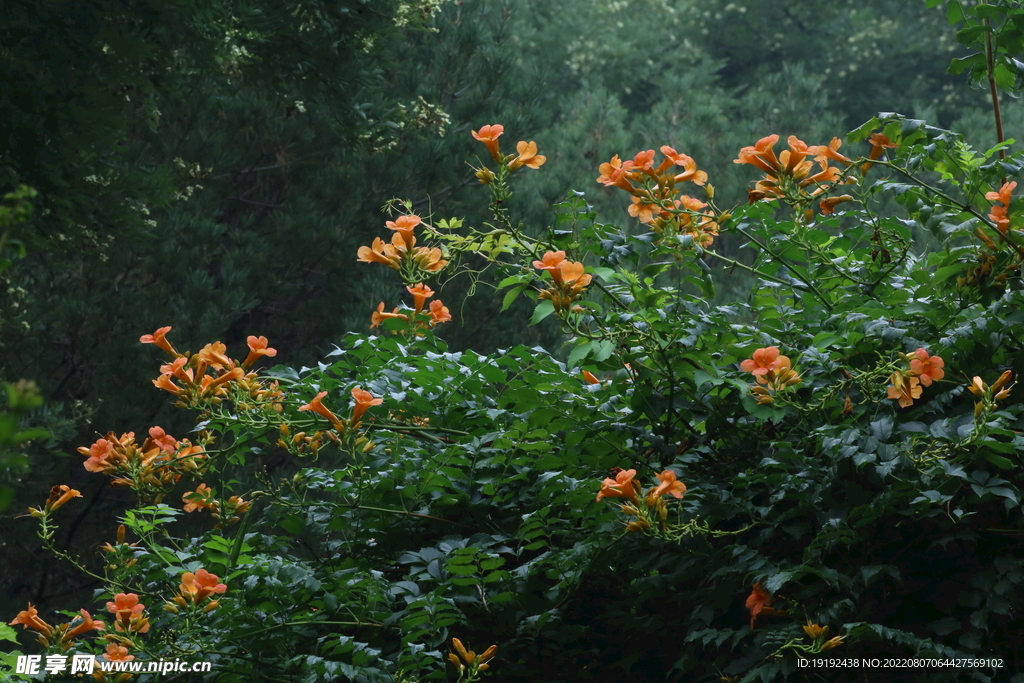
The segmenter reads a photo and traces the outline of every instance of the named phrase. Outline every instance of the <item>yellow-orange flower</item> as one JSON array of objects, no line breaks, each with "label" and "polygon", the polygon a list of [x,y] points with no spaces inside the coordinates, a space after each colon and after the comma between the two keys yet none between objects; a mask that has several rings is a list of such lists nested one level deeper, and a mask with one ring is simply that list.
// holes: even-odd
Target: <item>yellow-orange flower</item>
[{"label": "yellow-orange flower", "polygon": [[557,283],[561,283],[561,265],[565,260],[565,252],[560,250],[555,252],[546,252],[540,261],[535,260],[532,264],[534,268],[549,272],[553,280]]},{"label": "yellow-orange flower", "polygon": [[[898,145],[891,142],[889,138],[883,133],[873,133],[868,140],[871,145],[871,149],[868,158],[873,161],[881,157],[885,149],[889,149],[898,147]],[[873,165],[870,160],[861,166],[861,171],[866,174]]]},{"label": "yellow-orange flower", "polygon": [[217,503],[213,496],[213,490],[203,483],[200,483],[195,490],[183,494],[182,499],[185,503],[184,508],[184,512],[192,512],[198,510],[208,509],[217,510]]},{"label": "yellow-orange flower", "polygon": [[72,498],[77,497],[82,497],[81,493],[77,490],[73,489],[66,485],[53,486],[48,499],[44,507],[49,511],[53,511],[60,508]]},{"label": "yellow-orange flower", "polygon": [[1007,212],[1012,199],[1011,196],[1013,191],[1017,185],[1017,181],[1004,183],[998,192],[995,191],[986,193],[985,198],[991,201],[999,201],[1003,206],[993,206],[990,214],[988,214],[989,219],[993,221],[999,231],[1004,233],[1009,229],[1010,221]]},{"label": "yellow-orange flower", "polygon": [[599,168],[600,176],[595,180],[606,186],[615,186],[632,193],[634,189],[633,185],[629,182],[629,177],[628,173],[634,166],[632,161],[622,162],[616,153],[609,162],[601,164]]},{"label": "yellow-orange flower", "polygon": [[166,340],[166,334],[172,330],[172,326],[160,327],[155,333],[141,336],[140,343],[151,343],[156,345],[163,350],[168,353],[176,356],[177,354],[170,342]]},{"label": "yellow-orange flower", "polygon": [[407,290],[413,296],[414,304],[414,313],[417,314],[423,311],[425,300],[433,296],[434,291],[428,286],[423,283],[418,283],[413,286],[407,286]]},{"label": "yellow-orange flower", "polygon": [[755,350],[751,359],[743,360],[740,366],[743,371],[750,372],[756,377],[760,377],[766,375],[771,371],[780,368],[785,362],[779,359],[786,356],[780,356],[780,350],[776,347],[772,346]]},{"label": "yellow-orange flower", "polygon": [[750,628],[753,629],[758,615],[765,611],[766,606],[770,605],[772,598],[764,587],[759,583],[754,583],[752,592],[746,599],[745,606],[750,612]]},{"label": "yellow-orange flower", "polygon": [[676,473],[673,470],[667,469],[656,475],[659,481],[658,485],[651,489],[647,497],[652,500],[667,494],[679,499],[681,499],[688,489],[685,484],[677,479]]},{"label": "yellow-orange flower", "polygon": [[433,325],[450,321],[452,317],[448,308],[444,306],[441,300],[435,300],[430,303],[429,310],[429,314],[431,318],[430,324]]},{"label": "yellow-orange flower", "polygon": [[942,358],[938,356],[930,356],[928,352],[922,348],[918,348],[914,353],[915,357],[910,362],[910,373],[918,377],[921,384],[926,387],[931,385],[935,381],[944,378],[944,362]]},{"label": "yellow-orange flower", "polygon": [[332,424],[338,422],[338,418],[325,406],[321,402],[328,392],[324,391],[317,394],[315,398],[311,400],[309,404],[304,405],[298,408],[299,411],[312,411],[329,420]]},{"label": "yellow-orange flower", "polygon": [[93,619],[88,611],[80,609],[80,621],[72,628],[65,632],[61,639],[63,642],[69,642],[74,638],[81,634],[91,630],[106,630],[102,621]]},{"label": "yellow-orange flower", "polygon": [[371,317],[371,329],[379,326],[384,320],[391,319],[397,319],[408,320],[408,316],[399,312],[397,307],[393,309],[393,312],[387,314],[384,310],[385,302],[380,302],[376,311],[374,311]]},{"label": "yellow-orange flower", "polygon": [[530,168],[537,169],[546,162],[546,157],[538,154],[537,144],[532,141],[529,142],[521,141],[517,143],[517,149],[518,155],[509,163],[508,167],[510,171],[514,171],[523,166],[526,166]]},{"label": "yellow-orange flower", "polygon": [[108,602],[106,606],[109,612],[115,615],[115,627],[118,632],[126,632],[147,633],[150,628],[149,619],[142,615],[145,606],[139,602],[138,595],[133,593],[126,594],[120,593],[114,596],[114,601]]},{"label": "yellow-orange flower", "polygon": [[618,498],[625,498],[635,503],[637,502],[637,495],[639,488],[639,483],[635,481],[636,469],[618,471],[614,479],[605,477],[595,500],[599,501],[603,498],[607,497]]},{"label": "yellow-orange flower", "polygon": [[422,222],[420,217],[413,214],[400,216],[394,221],[386,221],[386,227],[396,232],[400,237],[407,249],[412,249],[415,245],[414,229]]},{"label": "yellow-orange flower", "polygon": [[594,374],[589,371],[584,370],[581,374],[583,379],[585,383],[592,385],[601,384],[601,382]]},{"label": "yellow-orange flower", "polygon": [[247,336],[247,343],[249,350],[248,356],[242,364],[244,368],[250,368],[260,357],[265,356],[269,358],[275,357],[277,353],[276,349],[270,348],[268,340],[265,336],[255,337],[257,336]]},{"label": "yellow-orange flower", "polygon": [[132,661],[136,658],[132,655],[128,654],[128,648],[124,646],[113,643],[109,643],[106,648],[106,650],[102,656],[107,662],[118,662],[116,661],[127,662]]},{"label": "yellow-orange flower", "polygon": [[504,130],[503,126],[499,124],[484,125],[479,131],[471,131],[473,137],[484,144],[495,161],[501,161],[501,155],[499,151],[499,147],[498,138],[503,134]]},{"label": "yellow-orange flower", "polygon": [[351,423],[354,425],[358,423],[365,412],[372,406],[383,404],[383,398],[374,398],[371,393],[358,387],[354,387],[350,392],[355,402],[352,415]]},{"label": "yellow-orange flower", "polygon": [[887,398],[891,399],[898,400],[900,406],[905,408],[911,406],[914,400],[921,397],[923,390],[917,377],[908,377],[903,374],[895,371],[890,377],[891,385],[887,391]]},{"label": "yellow-orange flower", "polygon": [[180,595],[186,603],[196,604],[214,594],[222,594],[227,591],[227,586],[219,581],[218,577],[203,569],[199,569],[196,573],[186,572],[182,575],[179,590]]},{"label": "yellow-orange flower", "polygon": [[207,345],[202,348],[198,354],[199,360],[211,367],[220,370],[226,368],[234,368],[234,363],[226,354],[226,345],[219,341]]},{"label": "yellow-orange flower", "polygon": [[802,628],[807,635],[812,639],[817,640],[817,639],[827,637],[829,630],[829,626],[822,626],[811,623],[813,622],[808,621],[807,625],[803,626]]},{"label": "yellow-orange flower", "polygon": [[31,629],[36,631],[47,637],[53,633],[53,627],[38,617],[38,611],[30,602],[27,609],[19,613],[8,625],[14,625],[21,624],[26,629]]},{"label": "yellow-orange flower", "polygon": [[[393,244],[387,244],[381,238],[377,237],[373,239],[372,247],[360,246],[357,252],[357,261],[369,263],[381,263],[394,270],[399,270],[401,266],[402,256]],[[401,236],[397,232],[395,237],[402,241]]]},{"label": "yellow-orange flower", "polygon": [[[686,181],[693,182],[698,185],[704,185],[708,179],[707,173],[697,169],[696,163],[692,158],[685,154],[679,153],[671,147],[665,145],[659,149],[665,157],[665,161],[684,168],[684,172],[674,176],[674,182],[678,183]],[[667,168],[658,170],[667,170]]]},{"label": "yellow-orange flower", "polygon": [[820,206],[821,210],[824,215],[831,215],[839,204],[854,200],[852,196],[847,194],[825,198],[820,201]]}]

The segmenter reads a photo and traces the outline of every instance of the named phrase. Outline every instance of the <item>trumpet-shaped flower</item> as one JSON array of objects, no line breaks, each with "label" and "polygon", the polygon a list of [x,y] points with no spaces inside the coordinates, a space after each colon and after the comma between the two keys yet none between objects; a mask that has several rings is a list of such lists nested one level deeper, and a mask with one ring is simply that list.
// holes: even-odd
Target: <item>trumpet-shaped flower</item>
[{"label": "trumpet-shaped flower", "polygon": [[676,473],[673,470],[667,469],[656,475],[659,481],[658,485],[652,488],[648,496],[649,499],[655,499],[667,494],[679,499],[681,499],[688,489],[685,484],[677,479]]},{"label": "trumpet-shaped flower", "polygon": [[78,490],[72,489],[66,485],[59,485],[52,488],[48,499],[45,505],[46,510],[51,511],[57,510],[70,500],[75,497],[79,498],[83,497]]},{"label": "trumpet-shaped flower", "polygon": [[177,356],[177,354],[170,342],[166,340],[166,334],[172,330],[172,326],[160,327],[154,333],[141,336],[139,341],[142,343],[151,343],[156,345],[163,350],[171,355]]},{"label": "trumpet-shaped flower", "polygon": [[494,124],[481,127],[479,131],[471,131],[473,137],[484,144],[495,161],[501,161],[498,138],[503,134],[504,130],[503,126],[499,124]]},{"label": "trumpet-shaped flower", "polygon": [[517,149],[518,155],[509,163],[508,167],[510,171],[514,171],[523,166],[526,166],[530,168],[537,169],[546,162],[546,157],[538,154],[538,148],[536,143],[532,141],[529,142],[521,141],[517,143]]},{"label": "trumpet-shaped flower", "polygon": [[414,235],[414,230],[422,221],[420,217],[413,214],[400,216],[394,221],[386,221],[386,227],[394,231],[400,236],[402,241],[407,249],[412,249],[415,245],[416,241]]},{"label": "trumpet-shaped flower", "polygon": [[[381,263],[394,270],[400,270],[402,258],[394,245],[385,243],[381,238],[377,237],[373,239],[372,247],[360,246],[357,252],[357,261],[369,263]],[[396,237],[402,237],[396,233]]]},{"label": "trumpet-shaped flower", "polygon": [[384,311],[385,302],[380,302],[376,311],[374,311],[371,317],[371,329],[379,326],[384,321],[388,319],[397,319],[408,320],[408,316],[399,312],[397,306],[390,314]]},{"label": "trumpet-shaped flower", "polygon": [[203,483],[199,483],[195,491],[186,492],[182,497],[182,501],[186,503],[183,508],[185,512],[192,512],[197,510],[210,509],[216,511],[217,507],[217,502],[213,496],[213,490]]},{"label": "trumpet-shaped flower", "polygon": [[408,292],[413,295],[414,305],[414,313],[417,314],[423,310],[426,299],[430,298],[435,292],[422,282],[415,285],[406,287]]},{"label": "trumpet-shaped flower", "polygon": [[597,495],[595,500],[599,501],[603,498],[607,497],[616,498],[625,498],[636,503],[639,484],[635,481],[636,469],[618,471],[614,479],[605,478]]},{"label": "trumpet-shaped flower", "polygon": [[918,377],[922,385],[926,387],[930,386],[934,381],[944,378],[944,362],[942,358],[938,356],[930,356],[928,352],[923,348],[918,348],[914,353],[914,357],[910,362],[910,373]]},{"label": "trumpet-shaped flower", "polygon": [[746,599],[745,606],[750,612],[750,628],[753,629],[758,615],[765,611],[765,609],[771,602],[771,596],[763,586],[759,583],[754,583],[752,592]]},{"label": "trumpet-shaped flower", "polygon": [[900,406],[905,408],[911,406],[914,400],[921,397],[923,390],[917,377],[908,377],[903,374],[895,371],[890,377],[891,385],[887,391],[887,398],[897,400]]},{"label": "trumpet-shaped flower", "polygon": [[298,408],[299,411],[312,411],[321,416],[327,419],[333,424],[338,422],[338,418],[325,406],[322,403],[322,399],[329,393],[325,391],[317,394],[315,398],[311,400],[309,404],[304,405]]},{"label": "trumpet-shaped flower", "polygon": [[358,387],[355,387],[350,391],[355,403],[353,410],[351,422],[354,425],[358,423],[363,415],[369,408],[383,403],[383,398],[374,398],[371,393]]},{"label": "trumpet-shaped flower", "polygon": [[271,358],[277,356],[277,350],[269,347],[268,339],[264,336],[247,336],[247,344],[249,348],[249,352],[245,360],[242,364],[244,368],[249,368],[261,357],[265,356]]},{"label": "trumpet-shaped flower", "polygon": [[18,614],[8,625],[14,625],[21,624],[26,629],[32,629],[47,637],[53,633],[53,627],[48,624],[38,616],[38,611],[30,602],[27,609],[18,613]]},{"label": "trumpet-shaped flower", "polygon": [[1010,221],[1007,212],[1012,199],[1011,196],[1013,191],[1017,185],[1017,181],[1003,183],[999,191],[994,191],[986,193],[985,198],[991,201],[1001,202],[1002,206],[993,206],[991,212],[988,216],[996,226],[999,231],[1004,233],[1009,229]]},{"label": "trumpet-shaped flower", "polygon": [[431,326],[450,321],[452,317],[448,308],[444,306],[441,300],[435,300],[430,303],[429,310],[429,314],[431,318],[430,322]]},{"label": "trumpet-shaped flower", "polygon": [[779,359],[785,357],[780,355],[780,350],[776,347],[772,346],[755,350],[751,359],[743,360],[740,366],[743,371],[750,372],[756,377],[760,377],[766,375],[771,371],[779,368],[785,363]]}]

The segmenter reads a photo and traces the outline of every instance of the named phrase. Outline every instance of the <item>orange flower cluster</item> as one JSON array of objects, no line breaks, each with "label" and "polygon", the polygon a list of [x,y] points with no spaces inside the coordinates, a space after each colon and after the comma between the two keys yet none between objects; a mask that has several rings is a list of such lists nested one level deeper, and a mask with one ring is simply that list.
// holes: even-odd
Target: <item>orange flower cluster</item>
[{"label": "orange flower cluster", "polygon": [[88,471],[105,473],[116,477],[111,484],[149,491],[159,490],[177,482],[183,474],[198,474],[204,470],[206,455],[202,446],[194,446],[187,440],[179,441],[164,432],[162,428],[156,426],[149,429],[149,437],[140,445],[136,443],[134,432],[123,433],[119,438],[112,431],[89,447],[81,447],[77,450],[87,458],[83,464]]},{"label": "orange flower cluster", "polygon": [[592,281],[592,276],[585,273],[584,263],[565,260],[565,251],[546,252],[539,261],[533,261],[533,268],[549,273],[553,286],[539,291],[539,300],[551,300],[556,312],[574,310],[573,303],[581,297],[584,290]]},{"label": "orange flower cluster", "polygon": [[[720,230],[713,213],[701,211],[707,207],[706,203],[686,195],[678,195],[677,183],[690,182],[703,186],[708,178],[705,172],[699,170],[691,157],[665,145],[659,149],[664,157],[660,164],[654,165],[655,150],[648,150],[637,153],[632,160],[622,161],[617,154],[608,162],[600,165],[597,181],[607,187],[618,187],[632,195],[632,203],[628,209],[630,215],[649,225],[653,231],[662,236],[690,235],[696,244],[709,247]],[[684,169],[679,174],[676,167]]]},{"label": "orange flower cluster", "polygon": [[[240,364],[226,355],[226,346],[220,342],[209,343],[198,353],[189,357],[176,351],[165,336],[172,328],[168,326],[158,329],[153,335],[143,335],[140,339],[141,343],[153,343],[173,357],[173,362],[160,367],[160,377],[152,381],[154,385],[171,393],[179,398],[182,406],[206,401],[216,404],[227,396],[231,387],[245,393],[256,405],[269,406],[280,412],[279,401],[282,395],[276,382],[264,386],[255,372],[249,371],[253,364],[263,357],[274,357],[278,351],[269,347],[266,337],[248,336],[247,341],[249,351],[245,360]],[[248,404],[238,403],[239,408],[248,409]]]},{"label": "orange flower cluster", "polygon": [[[498,139],[504,132],[504,127],[498,123],[481,127],[479,131],[471,131],[473,137],[484,144],[492,158],[498,163],[507,167],[509,171],[513,172],[524,166],[534,169],[537,169],[546,162],[546,157],[538,153],[538,148],[535,142],[518,141],[516,155],[501,155]],[[488,184],[494,180],[494,174],[487,169],[477,169],[477,178],[484,184]]]},{"label": "orange flower cluster", "polygon": [[771,405],[775,402],[771,392],[781,391],[802,381],[799,375],[791,369],[791,362],[788,357],[781,355],[777,347],[772,346],[755,350],[751,359],[744,360],[740,366],[743,371],[751,372],[759,386],[751,386],[751,391],[760,405]]},{"label": "orange flower cluster", "polygon": [[[201,482],[195,490],[183,494],[182,499],[185,504],[183,509],[187,512],[192,512],[199,510],[209,509],[214,519],[218,520],[227,519],[226,524],[230,525],[240,521],[240,516],[249,510],[251,503],[238,496],[232,496],[225,501],[218,501],[214,496],[214,491]],[[221,528],[222,524],[218,523],[215,528]]]},{"label": "orange flower cluster", "polygon": [[92,630],[104,630],[103,622],[92,618],[89,612],[84,609],[80,610],[80,616],[70,622],[55,626],[49,625],[38,616],[38,610],[29,603],[27,609],[19,613],[8,625],[22,624],[25,629],[30,629],[37,632],[37,641],[45,647],[58,646],[65,652],[74,646],[74,640],[83,633]]},{"label": "orange flower cluster", "polygon": [[988,217],[995,225],[998,230],[1005,234],[1009,228],[1010,224],[1010,219],[1007,213],[1012,199],[1011,195],[1017,185],[1017,181],[1004,183],[998,192],[995,191],[986,193],[985,198],[990,201],[999,202],[1002,206],[993,206]]},{"label": "orange flower cluster", "polygon": [[393,231],[391,242],[387,243],[377,236],[370,247],[360,246],[357,252],[357,261],[368,263],[381,263],[394,270],[402,272],[407,281],[414,281],[432,273],[436,273],[445,267],[449,261],[444,260],[442,250],[437,247],[416,246],[415,228],[423,222],[418,215],[410,214],[398,217],[396,221],[386,221],[386,227]]},{"label": "orange flower cluster", "polygon": [[[203,569],[199,569],[196,573],[188,572],[183,573],[178,592],[172,601],[167,602],[164,607],[166,611],[176,614],[182,609],[196,607],[216,594],[223,594],[227,589],[226,584],[220,583],[218,577]],[[210,600],[203,608],[203,612],[209,612],[219,607],[219,600]]]},{"label": "orange flower cluster", "polygon": [[[829,145],[809,146],[794,136],[788,138],[789,149],[776,156],[774,146],[779,140],[779,135],[770,135],[758,141],[755,145],[742,148],[734,163],[752,165],[767,174],[747,193],[750,203],[781,198],[794,205],[821,194],[828,189],[826,185],[840,180],[842,176],[840,169],[829,165],[830,159],[850,166],[851,160],[838,152],[841,142],[838,138],[834,138]],[[837,204],[849,199],[829,198],[822,200],[822,210],[830,214]],[[813,172],[816,163],[821,169]],[[806,188],[816,186],[809,193]]]},{"label": "orange flower cluster", "polygon": [[640,508],[639,494],[642,489],[641,485],[636,479],[636,469],[622,470],[617,467],[614,471],[614,478],[605,478],[596,497],[597,502],[604,498],[625,498],[630,503],[622,505],[621,511],[638,519],[626,524],[626,528],[631,531],[642,531],[652,526],[652,515],[657,515],[660,527],[664,528],[668,513],[664,496],[670,495],[680,500],[687,491],[686,485],[678,479],[675,471],[667,469],[656,475],[659,483],[648,490],[644,498],[644,509]]},{"label": "orange flower cluster", "polygon": [[467,650],[458,638],[452,638],[452,644],[455,650],[458,654],[452,652],[448,653],[448,659],[456,666],[460,673],[466,672],[470,680],[476,672],[488,670],[489,666],[489,660],[493,658],[497,650],[497,645],[492,645],[486,650],[482,654],[478,655],[471,650]]},{"label": "orange flower cluster", "polygon": [[890,376],[891,385],[887,391],[887,398],[897,400],[900,406],[905,408],[911,406],[915,400],[920,398],[923,392],[923,387],[928,387],[935,381],[944,378],[944,360],[940,357],[931,355],[923,348],[918,348],[913,354],[901,354],[903,358],[910,365],[906,372],[893,372]]},{"label": "orange flower cluster", "polygon": [[[322,399],[327,395],[326,391],[318,393],[316,397],[307,404],[300,407],[299,411],[311,411],[327,419],[333,431],[327,431],[325,436],[335,443],[340,444],[340,438],[350,430],[355,430],[359,427],[362,417],[369,408],[383,403],[383,398],[375,398],[370,392],[356,386],[350,391],[354,401],[351,417],[347,420],[342,420],[322,403]],[[361,437],[354,442],[357,446],[362,446],[367,450],[373,447],[373,443],[368,441],[365,437]],[[319,445],[319,441],[325,434],[323,432],[318,432],[314,437],[314,455]],[[298,441],[306,433],[298,433],[293,438],[293,443],[298,445]],[[279,440],[278,445],[287,448],[283,440]],[[282,436],[287,436],[284,426],[282,428]]]},{"label": "orange flower cluster", "polygon": [[403,313],[396,307],[390,314],[384,311],[385,305],[382,301],[371,317],[371,329],[377,327],[387,319],[397,319],[412,324],[412,331],[421,336],[423,331],[438,324],[450,321],[452,317],[448,308],[439,299],[431,302],[428,309],[424,310],[427,299],[436,293],[422,282],[412,286],[407,286],[407,290],[413,297],[413,307],[410,313]]},{"label": "orange flower cluster", "polygon": [[108,602],[106,606],[108,611],[115,615],[114,625],[117,631],[123,633],[135,633],[144,634],[150,630],[150,624],[148,618],[142,614],[146,607],[139,602],[138,595],[133,593],[126,594],[121,593],[114,595],[114,601]]}]

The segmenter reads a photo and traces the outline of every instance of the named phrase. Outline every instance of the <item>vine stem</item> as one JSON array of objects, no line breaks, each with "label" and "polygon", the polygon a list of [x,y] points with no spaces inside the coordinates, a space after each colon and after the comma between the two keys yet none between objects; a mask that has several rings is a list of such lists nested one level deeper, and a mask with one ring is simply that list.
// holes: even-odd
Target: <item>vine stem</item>
[{"label": "vine stem", "polygon": [[[986,31],[985,36],[986,44],[987,74],[992,102],[995,121],[997,140],[997,144],[1000,145],[1004,142],[1004,137],[998,91],[995,76],[994,52],[992,42],[991,31]],[[1005,160],[1005,150],[1001,147],[998,152],[1000,160]],[[990,20],[986,17],[986,28],[991,28]],[[1002,184],[1008,182],[1005,175],[1001,179]]]}]

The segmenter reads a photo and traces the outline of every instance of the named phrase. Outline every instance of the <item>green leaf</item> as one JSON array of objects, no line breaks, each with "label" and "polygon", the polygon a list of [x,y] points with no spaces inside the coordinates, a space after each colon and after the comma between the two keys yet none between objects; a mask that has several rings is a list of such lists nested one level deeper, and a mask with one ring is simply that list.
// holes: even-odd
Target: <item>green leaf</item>
[{"label": "green leaf", "polygon": [[529,287],[529,283],[523,283],[506,292],[503,298],[502,305],[500,311],[506,311],[519,295]]},{"label": "green leaf", "polygon": [[535,325],[555,312],[553,304],[550,300],[543,300],[535,308],[529,325]]},{"label": "green leaf", "polygon": [[567,362],[567,367],[570,371],[573,368],[591,352],[592,348],[593,342],[584,342],[576,346],[569,355]]},{"label": "green leaf", "polygon": [[986,455],[986,460],[991,463],[1002,469],[1013,469],[1014,465],[1012,461],[1002,456],[993,454]]},{"label": "green leaf", "polygon": [[965,15],[964,10],[959,0],[950,0],[947,6],[946,17],[949,24],[952,25],[965,21]]}]

